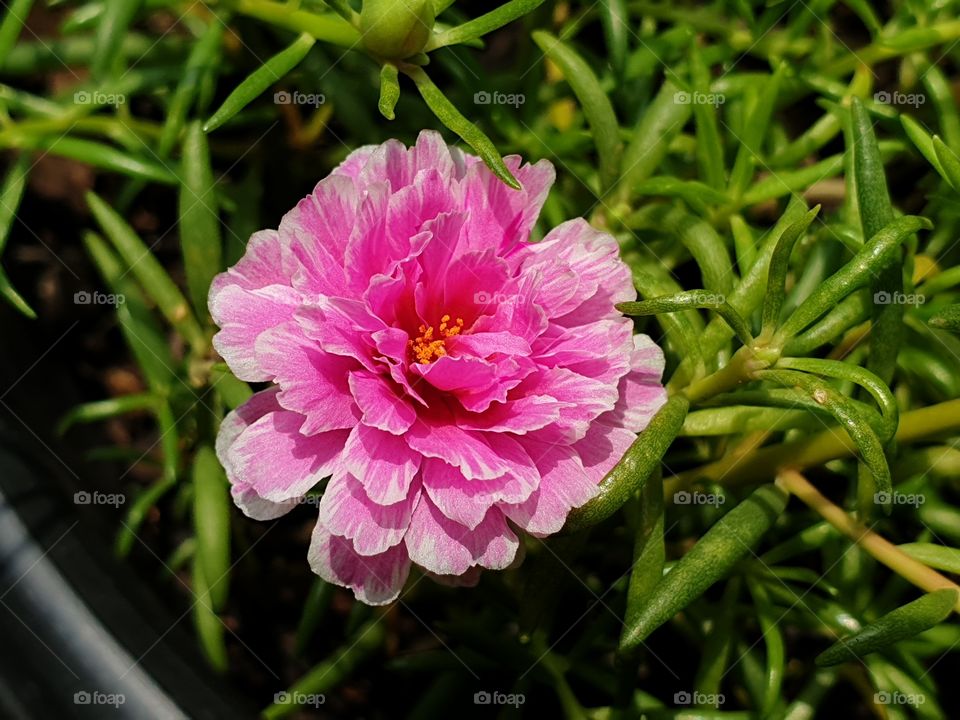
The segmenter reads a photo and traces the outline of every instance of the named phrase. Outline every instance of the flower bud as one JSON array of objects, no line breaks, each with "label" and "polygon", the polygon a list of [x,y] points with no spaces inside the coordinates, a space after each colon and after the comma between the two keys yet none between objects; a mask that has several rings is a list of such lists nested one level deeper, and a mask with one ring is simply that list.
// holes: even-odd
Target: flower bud
[{"label": "flower bud", "polygon": [[390,60],[402,60],[422,51],[430,37],[435,19],[432,0],[364,0],[360,16],[360,28],[364,47],[374,55]]}]

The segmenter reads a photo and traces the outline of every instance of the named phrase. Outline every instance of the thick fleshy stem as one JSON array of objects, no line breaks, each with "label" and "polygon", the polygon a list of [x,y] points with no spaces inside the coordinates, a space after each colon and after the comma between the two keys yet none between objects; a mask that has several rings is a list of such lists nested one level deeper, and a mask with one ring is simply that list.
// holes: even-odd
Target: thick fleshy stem
[{"label": "thick fleshy stem", "polygon": [[770,367],[779,358],[779,351],[770,347],[744,346],[734,354],[729,363],[717,371],[706,377],[691,383],[683,392],[692,405],[721,393],[727,392],[745,382],[756,379],[755,374],[760,370]]}]

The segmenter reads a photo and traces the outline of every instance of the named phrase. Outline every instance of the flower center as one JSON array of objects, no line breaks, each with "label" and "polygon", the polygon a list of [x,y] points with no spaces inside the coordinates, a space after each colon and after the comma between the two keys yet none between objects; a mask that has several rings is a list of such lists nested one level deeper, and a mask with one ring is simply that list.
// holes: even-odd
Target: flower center
[{"label": "flower center", "polygon": [[441,317],[439,328],[436,334],[433,326],[420,325],[418,329],[420,334],[414,339],[408,341],[415,361],[425,365],[430,363],[439,358],[447,355],[445,344],[446,339],[460,334],[464,323],[463,318],[457,318],[453,324],[449,324],[451,320],[451,316],[446,314]]}]

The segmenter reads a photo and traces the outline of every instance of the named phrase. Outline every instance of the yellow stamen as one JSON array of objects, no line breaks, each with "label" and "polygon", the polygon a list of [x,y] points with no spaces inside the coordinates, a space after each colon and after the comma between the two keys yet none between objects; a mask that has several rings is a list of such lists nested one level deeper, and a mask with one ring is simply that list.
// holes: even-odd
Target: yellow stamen
[{"label": "yellow stamen", "polygon": [[434,326],[419,325],[419,336],[408,341],[414,360],[425,365],[430,363],[439,358],[447,355],[445,343],[446,339],[460,334],[464,323],[463,318],[456,318],[455,323],[450,325],[451,316],[445,313],[441,318],[438,333],[440,337],[434,340]]}]

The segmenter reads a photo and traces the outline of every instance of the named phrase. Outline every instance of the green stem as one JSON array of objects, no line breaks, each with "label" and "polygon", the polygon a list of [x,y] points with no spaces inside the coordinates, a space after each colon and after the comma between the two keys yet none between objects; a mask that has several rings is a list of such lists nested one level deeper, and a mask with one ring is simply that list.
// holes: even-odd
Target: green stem
[{"label": "green stem", "polygon": [[729,363],[719,370],[706,377],[691,383],[682,393],[687,397],[691,404],[695,404],[720,393],[726,392],[745,382],[754,379],[754,372],[769,366],[772,359],[759,354],[753,347],[744,346],[734,354]]}]

